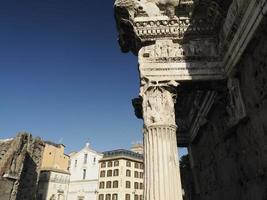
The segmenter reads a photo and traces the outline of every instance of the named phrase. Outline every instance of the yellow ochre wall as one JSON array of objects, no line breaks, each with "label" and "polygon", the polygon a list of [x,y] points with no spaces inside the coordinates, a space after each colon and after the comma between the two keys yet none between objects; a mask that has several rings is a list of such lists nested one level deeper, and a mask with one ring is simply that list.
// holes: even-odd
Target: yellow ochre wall
[{"label": "yellow ochre wall", "polygon": [[50,169],[50,168],[62,170],[67,172],[69,167],[69,156],[65,155],[64,153],[64,149],[65,149],[64,145],[54,145],[48,144],[46,143],[43,155],[42,164],[42,169]]}]

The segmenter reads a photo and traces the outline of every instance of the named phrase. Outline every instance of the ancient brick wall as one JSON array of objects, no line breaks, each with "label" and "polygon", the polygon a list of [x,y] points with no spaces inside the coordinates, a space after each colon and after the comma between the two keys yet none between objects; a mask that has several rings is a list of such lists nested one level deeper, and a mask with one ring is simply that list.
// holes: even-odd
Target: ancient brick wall
[{"label": "ancient brick wall", "polygon": [[254,36],[248,47],[237,66],[235,76],[239,81],[242,95],[246,111],[246,117],[235,126],[229,126],[229,113],[227,109],[229,103],[227,100],[227,92],[220,92],[216,102],[209,114],[208,119],[208,124],[201,128],[198,139],[190,148],[192,170],[195,180],[195,194],[193,199],[198,200],[267,200],[267,26],[265,22]]},{"label": "ancient brick wall", "polygon": [[0,200],[34,200],[36,195],[37,186],[43,151],[44,147],[44,143],[38,138],[34,138],[29,134],[23,133],[25,134],[18,134],[18,136],[12,140],[5,142],[0,142],[0,148],[1,152],[0,167]]}]

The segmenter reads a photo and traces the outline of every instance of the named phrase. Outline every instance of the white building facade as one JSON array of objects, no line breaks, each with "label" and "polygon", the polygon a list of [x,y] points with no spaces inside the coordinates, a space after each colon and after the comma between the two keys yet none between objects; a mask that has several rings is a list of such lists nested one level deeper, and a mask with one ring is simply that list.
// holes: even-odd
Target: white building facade
[{"label": "white building facade", "polygon": [[37,199],[40,200],[67,200],[67,193],[69,185],[69,180],[70,176],[67,172],[54,169],[49,169],[51,170],[47,170],[41,171],[39,183],[38,188]]},{"label": "white building facade", "polygon": [[99,173],[99,161],[102,157],[102,154],[95,151],[90,147],[89,143],[86,144],[86,145],[81,151],[70,154],[70,175],[71,173],[70,180],[68,198],[68,200],[96,200],[97,198],[98,181]]}]

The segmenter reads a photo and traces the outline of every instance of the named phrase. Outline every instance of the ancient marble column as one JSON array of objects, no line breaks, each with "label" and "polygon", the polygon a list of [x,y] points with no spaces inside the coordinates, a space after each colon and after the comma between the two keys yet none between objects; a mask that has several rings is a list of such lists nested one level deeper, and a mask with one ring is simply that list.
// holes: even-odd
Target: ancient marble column
[{"label": "ancient marble column", "polygon": [[144,131],[144,151],[145,167],[144,194],[145,200],[182,200],[182,196],[180,175],[176,135],[176,129],[174,105],[176,96],[175,93],[175,87],[173,86],[158,84],[146,84],[141,89],[141,95],[143,99],[142,107],[143,105]]}]

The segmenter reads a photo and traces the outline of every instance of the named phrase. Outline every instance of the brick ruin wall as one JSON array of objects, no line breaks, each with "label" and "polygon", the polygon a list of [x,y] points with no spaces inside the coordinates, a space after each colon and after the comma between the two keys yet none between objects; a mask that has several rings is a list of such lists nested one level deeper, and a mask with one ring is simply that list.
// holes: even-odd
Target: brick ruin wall
[{"label": "brick ruin wall", "polygon": [[229,117],[227,111],[227,102],[224,101],[225,94],[221,93],[218,99],[209,114],[208,118],[209,122],[201,128],[198,139],[191,147],[190,151],[192,172],[195,182],[194,186],[195,192],[193,200],[267,200],[267,24],[264,22],[253,38],[238,64],[236,76],[240,83],[240,87],[247,114],[246,118],[234,127],[229,128],[227,124]]},{"label": "brick ruin wall", "polygon": [[0,200],[34,200],[35,198],[40,168],[44,144],[41,140],[37,138],[33,138],[30,134],[18,134],[18,136],[12,140],[0,142]]}]

